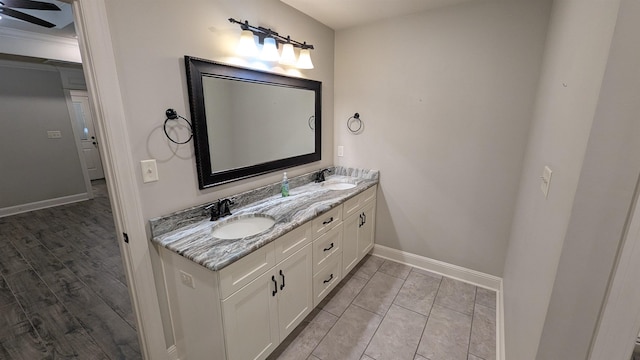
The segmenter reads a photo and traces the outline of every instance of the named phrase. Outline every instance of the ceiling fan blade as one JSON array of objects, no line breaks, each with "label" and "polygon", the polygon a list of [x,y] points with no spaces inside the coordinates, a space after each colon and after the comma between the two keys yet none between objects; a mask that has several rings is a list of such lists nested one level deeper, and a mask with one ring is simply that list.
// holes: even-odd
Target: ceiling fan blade
[{"label": "ceiling fan blade", "polygon": [[14,8],[28,9],[41,10],[45,10],[60,11],[61,9],[56,5],[52,3],[48,3],[39,1],[29,0],[0,0],[0,3],[4,4],[4,6]]},{"label": "ceiling fan blade", "polygon": [[49,22],[33,16],[26,14],[22,12],[11,9],[4,7],[0,7],[0,14],[8,16],[25,21],[41,26],[49,28],[52,28],[56,26],[55,24]]}]

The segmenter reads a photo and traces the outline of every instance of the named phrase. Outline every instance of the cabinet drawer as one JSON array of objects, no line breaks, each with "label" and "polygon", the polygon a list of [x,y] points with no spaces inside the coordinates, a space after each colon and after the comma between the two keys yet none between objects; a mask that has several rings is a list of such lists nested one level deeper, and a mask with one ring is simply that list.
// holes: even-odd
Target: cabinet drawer
[{"label": "cabinet drawer", "polygon": [[319,237],[313,243],[313,272],[316,273],[335,257],[340,255],[342,250],[343,226],[341,222],[340,224]]},{"label": "cabinet drawer", "polygon": [[340,205],[319,216],[312,221],[312,230],[314,239],[318,237],[339,224],[342,219],[342,206]]},{"label": "cabinet drawer", "polygon": [[343,217],[345,219],[355,213],[366,203],[376,198],[377,184],[354,197],[346,201],[343,205]]},{"label": "cabinet drawer", "polygon": [[220,295],[223,300],[264,273],[276,264],[275,257],[274,243],[270,243],[224,268],[219,273],[220,287]]},{"label": "cabinet drawer", "polygon": [[341,281],[341,256],[336,256],[321,270],[313,277],[314,305],[314,307],[318,305],[323,298]]},{"label": "cabinet drawer", "polygon": [[274,241],[275,247],[275,261],[278,263],[295,253],[311,242],[312,235],[311,232],[311,222],[308,222],[282,236]]}]

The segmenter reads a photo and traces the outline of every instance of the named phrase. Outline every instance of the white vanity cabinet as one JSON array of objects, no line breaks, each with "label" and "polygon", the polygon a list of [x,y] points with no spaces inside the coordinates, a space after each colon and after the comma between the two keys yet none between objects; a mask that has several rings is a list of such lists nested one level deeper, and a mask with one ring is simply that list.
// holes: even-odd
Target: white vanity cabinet
[{"label": "white vanity cabinet", "polygon": [[179,359],[220,359],[232,360],[265,359],[313,309],[372,248],[374,235],[376,185],[265,245],[218,271],[212,271],[166,248],[159,248],[165,279],[166,288],[178,355]]},{"label": "white vanity cabinet", "polygon": [[311,280],[312,252],[310,244],[306,246],[232,295],[222,301],[223,326],[228,360],[257,359],[265,359],[291,331],[309,314],[313,307]]},{"label": "white vanity cabinet", "polygon": [[342,245],[342,273],[346,274],[353,269],[366,254],[371,250],[373,246],[375,223],[375,203],[377,186],[373,186],[360,194],[346,201],[343,206],[344,222],[344,231]]}]

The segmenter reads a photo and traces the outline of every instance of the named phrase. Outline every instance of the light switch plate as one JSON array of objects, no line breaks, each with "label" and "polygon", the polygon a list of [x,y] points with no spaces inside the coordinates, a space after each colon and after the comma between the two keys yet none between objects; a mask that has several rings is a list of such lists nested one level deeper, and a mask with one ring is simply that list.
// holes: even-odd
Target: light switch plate
[{"label": "light switch plate", "polygon": [[154,159],[148,160],[141,160],[141,168],[143,180],[144,183],[158,181],[158,176],[156,160]]},{"label": "light switch plate", "polygon": [[541,190],[546,198],[547,198],[549,190],[552,173],[552,170],[547,166],[545,166],[541,177]]},{"label": "light switch plate", "polygon": [[343,157],[344,155],[344,146],[341,146],[341,145],[337,147],[337,156],[339,157]]},{"label": "light switch plate", "polygon": [[62,137],[61,132],[62,131],[47,131],[47,137],[50,139],[58,139]]}]

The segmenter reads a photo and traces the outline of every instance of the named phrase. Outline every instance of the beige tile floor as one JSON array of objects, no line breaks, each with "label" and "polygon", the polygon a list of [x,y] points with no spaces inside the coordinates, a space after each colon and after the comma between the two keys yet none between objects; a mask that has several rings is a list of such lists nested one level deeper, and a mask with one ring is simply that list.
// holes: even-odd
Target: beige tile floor
[{"label": "beige tile floor", "polygon": [[488,290],[422,270],[370,255],[340,283],[327,297],[287,338],[268,359],[353,360],[381,360],[385,359],[402,360],[492,360],[496,358],[496,292]]}]

